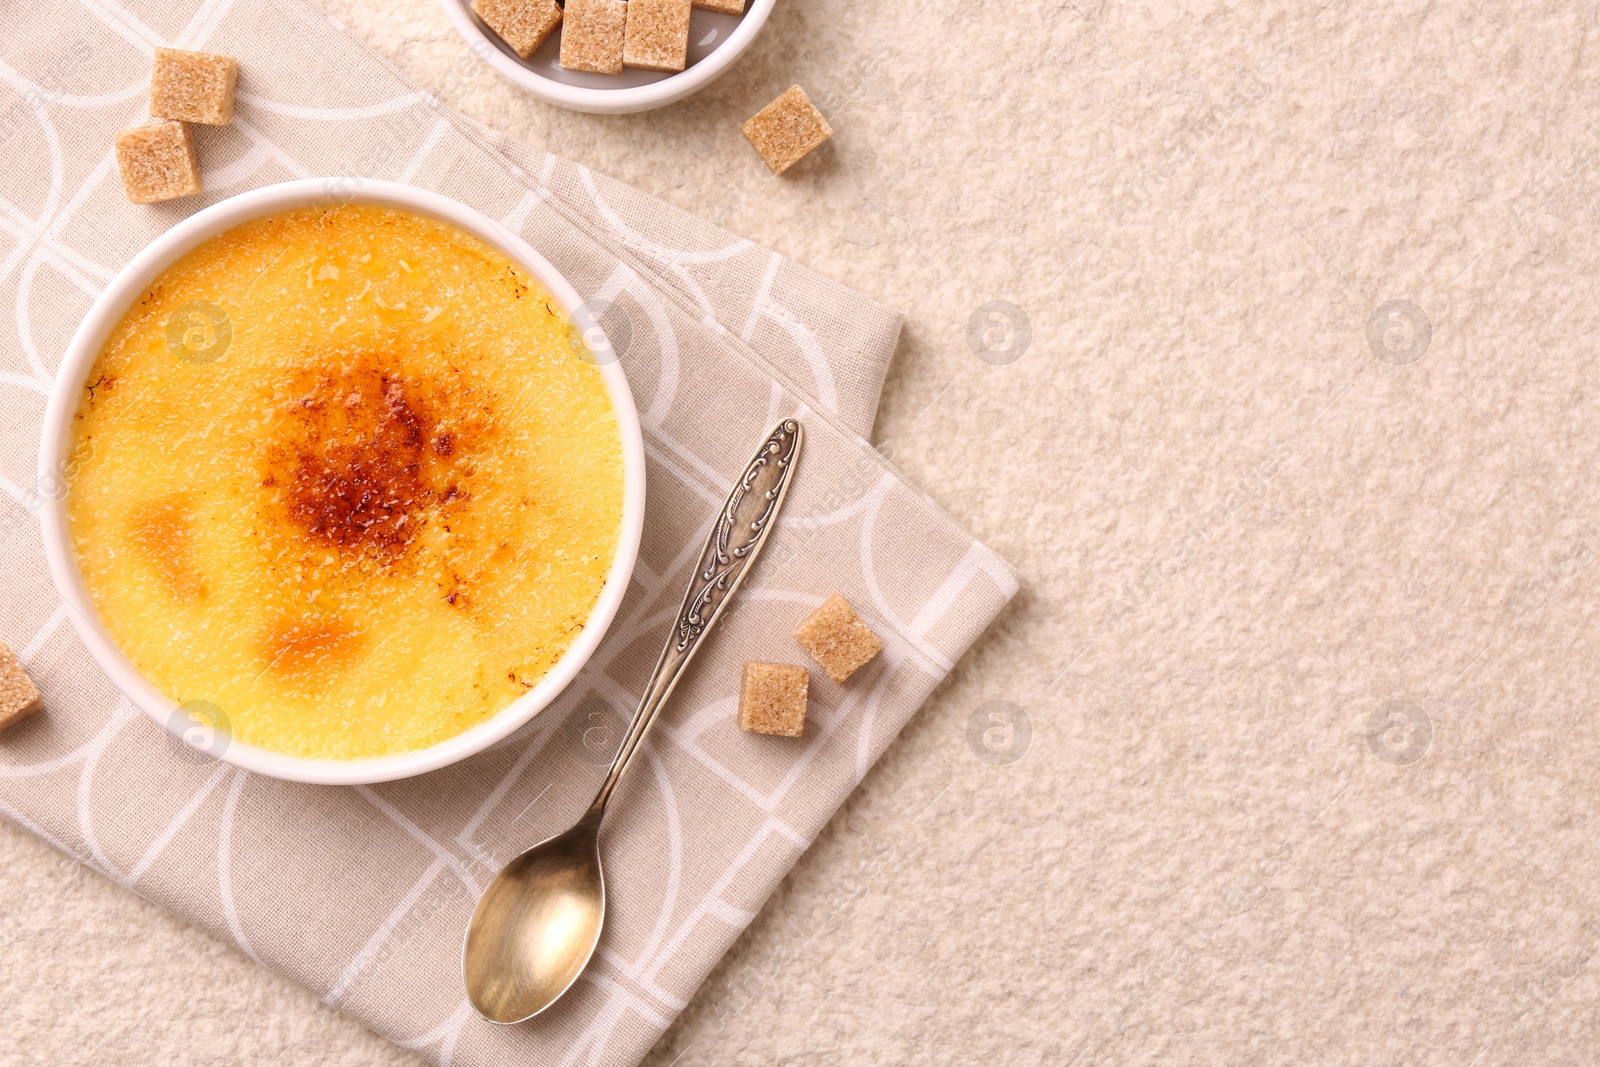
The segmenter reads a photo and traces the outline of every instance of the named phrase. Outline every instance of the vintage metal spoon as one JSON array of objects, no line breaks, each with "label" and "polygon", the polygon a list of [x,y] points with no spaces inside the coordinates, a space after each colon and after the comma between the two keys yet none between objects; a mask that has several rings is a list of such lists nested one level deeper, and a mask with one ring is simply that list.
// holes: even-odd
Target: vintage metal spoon
[{"label": "vintage metal spoon", "polygon": [[748,463],[715,520],[673,628],[610,770],[589,808],[572,828],[524,851],[501,871],[480,898],[466,933],[463,954],[464,977],[471,1003],[487,1021],[507,1024],[525,1021],[551,1005],[577,981],[593,954],[604,922],[605,890],[599,847],[599,832],[611,794],[684,669],[739,586],[774,525],[801,449],[804,431],[795,419],[787,419],[774,428]]}]

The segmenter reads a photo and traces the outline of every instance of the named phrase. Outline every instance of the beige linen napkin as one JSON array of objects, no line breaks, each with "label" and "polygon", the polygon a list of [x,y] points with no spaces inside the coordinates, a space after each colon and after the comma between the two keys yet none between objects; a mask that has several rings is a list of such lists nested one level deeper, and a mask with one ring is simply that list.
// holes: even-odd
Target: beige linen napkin
[{"label": "beige linen napkin", "polygon": [[[220,936],[396,1041],[443,1063],[634,1063],[646,1052],[885,747],[1016,589],[1008,568],[909,486],[865,442],[899,325],[896,315],[763,249],[578,166],[520,144],[496,142],[416,90],[327,19],[294,0],[49,3],[0,40],[0,305],[12,310],[0,332],[0,635],[17,650],[44,691],[48,711],[0,737],[0,812],[106,875]],[[482,755],[421,779],[368,788],[310,788],[245,774],[188,749],[131,707],[90,662],[50,585],[39,540],[34,466],[45,393],[68,338],[98,290],[147,241],[201,205],[273,181],[331,174],[403,180],[459,198],[521,233],[605,313],[645,424],[650,503],[638,569],[619,619],[577,683],[529,726]],[[780,525],[732,623],[715,633],[651,735],[643,760],[619,791],[605,838],[611,916],[594,966],[568,999],[533,1023],[504,1029],[481,1022],[466,1004],[459,973],[459,942],[475,897],[501,862],[571,820],[592,792],[656,654],[710,515],[751,447],[780,415],[802,415],[809,442]],[[159,44],[229,53],[241,58],[240,104],[232,127],[198,129],[207,195],[145,208],[124,201],[110,150],[113,131],[142,120],[151,52]],[[846,594],[885,641],[885,653],[843,687],[813,671],[811,722],[799,741],[744,735],[733,724],[739,666],[747,657],[804,662],[789,629],[834,590]]]}]

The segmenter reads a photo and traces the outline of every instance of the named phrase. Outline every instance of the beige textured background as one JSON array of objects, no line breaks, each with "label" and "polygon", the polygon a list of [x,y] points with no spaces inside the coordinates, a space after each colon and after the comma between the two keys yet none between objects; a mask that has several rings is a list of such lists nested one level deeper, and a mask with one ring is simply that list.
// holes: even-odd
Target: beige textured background
[{"label": "beige textured background", "polygon": [[[1569,1064],[1600,1055],[1595,761],[1599,490],[1585,476],[1600,454],[1595,221],[1600,212],[1600,13],[1594,3],[1202,3],[785,0],[737,71],[691,101],[639,117],[599,118],[547,109],[469,58],[432,0],[326,0],[329,9],[418,82],[476,119],[632,182],[906,311],[909,320],[876,430],[911,477],[1020,569],[1019,601],[906,731],[648,1060],[649,1064],[950,1063]],[[398,1064],[415,1061],[239,955],[1,826],[0,1055],[7,1062]],[[784,180],[768,180],[737,131],[741,120],[795,80],[810,88],[838,131],[833,144]],[[969,340],[972,314],[993,299],[1021,308],[1033,338],[1013,363]],[[1426,350],[1404,322],[1373,314],[1389,300],[1410,300],[1432,323]],[[1411,727],[1382,730],[1387,705],[1412,709]],[[987,717],[1032,724],[1028,744]]]}]

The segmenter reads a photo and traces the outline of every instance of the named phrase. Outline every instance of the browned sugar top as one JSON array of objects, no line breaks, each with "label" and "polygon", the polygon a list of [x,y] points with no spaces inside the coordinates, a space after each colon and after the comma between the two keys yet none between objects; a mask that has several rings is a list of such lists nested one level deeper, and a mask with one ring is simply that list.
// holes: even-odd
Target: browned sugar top
[{"label": "browned sugar top", "polygon": [[472,458],[493,433],[492,410],[461,374],[446,366],[436,372],[403,374],[375,351],[333,353],[308,363],[291,376],[292,386],[278,400],[271,443],[264,451],[263,487],[277,490],[289,525],[309,542],[348,559],[368,558],[385,565],[400,559],[431,524],[467,503],[474,466]]}]

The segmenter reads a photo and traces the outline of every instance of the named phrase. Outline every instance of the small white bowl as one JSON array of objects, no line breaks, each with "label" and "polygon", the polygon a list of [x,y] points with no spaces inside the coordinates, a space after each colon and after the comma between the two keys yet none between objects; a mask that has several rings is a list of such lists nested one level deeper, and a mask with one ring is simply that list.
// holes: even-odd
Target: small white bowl
[{"label": "small white bowl", "polygon": [[[610,347],[592,316],[584,316],[580,295],[547,260],[516,235],[475,210],[447,197],[398,183],[344,179],[301,179],[239,194],[200,211],[167,230],[118,272],[90,309],[74,335],[56,375],[43,422],[39,475],[43,540],[51,574],[74,625],[94,659],[131,702],[182,742],[188,716],[175,713],[176,702],[153,686],[120,651],[103,628],[79,568],[65,511],[66,475],[73,420],[86,379],[108,335],[154,277],[201,242],[253,218],[305,206],[341,203],[377,204],[408,210],[448,222],[493,245],[530,272],[570,316],[577,315],[590,348],[604,352]],[[619,360],[597,361],[620,430],[624,471],[622,523],[617,550],[599,598],[579,637],[537,685],[485,722],[428,748],[378,759],[318,760],[285,755],[224,738],[204,747],[211,755],[241,768],[280,779],[326,785],[348,785],[395,780],[436,770],[479,752],[512,733],[550,704],[581,670],[617,614],[634,569],[642,533],[645,498],[645,463],[639,418]]]},{"label": "small white bowl", "polygon": [[672,74],[626,68],[618,76],[564,70],[558,62],[559,29],[525,62],[471,12],[470,0],[441,0],[445,13],[472,51],[503,75],[540,98],[568,109],[603,114],[633,113],[661,107],[687,97],[717,78],[744,52],[769,17],[775,0],[747,0],[745,12],[737,17],[695,9],[689,44],[689,63],[684,71]]}]

